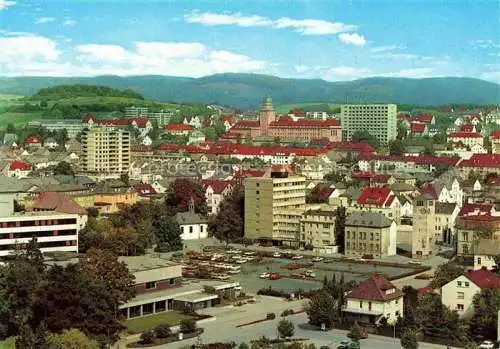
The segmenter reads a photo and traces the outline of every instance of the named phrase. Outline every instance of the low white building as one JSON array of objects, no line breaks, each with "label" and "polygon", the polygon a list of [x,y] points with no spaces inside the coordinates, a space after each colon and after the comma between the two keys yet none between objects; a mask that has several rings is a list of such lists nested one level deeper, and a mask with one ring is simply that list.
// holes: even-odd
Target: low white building
[{"label": "low white building", "polygon": [[380,323],[381,319],[385,318],[389,324],[394,324],[399,317],[403,317],[403,292],[397,288],[388,280],[382,275],[377,273],[373,275],[368,279],[360,283],[360,285],[347,294],[347,302],[342,310],[346,318],[352,321],[358,321],[358,323],[374,326]]},{"label": "low white building", "polygon": [[475,247],[474,254],[474,270],[485,268],[489,270],[497,269],[497,264],[495,260],[495,256],[499,255],[500,247],[500,240],[490,239],[479,239]]},{"label": "low white building", "polygon": [[493,273],[485,268],[483,268],[478,270],[472,271],[458,277],[441,287],[441,299],[443,304],[452,310],[456,310],[461,317],[470,316],[474,313],[473,304],[473,300],[474,296],[486,288],[500,288],[500,279]]},{"label": "low white building", "polygon": [[188,212],[180,212],[175,215],[176,219],[180,227],[181,231],[181,236],[182,240],[189,240],[204,239],[208,237],[208,222],[206,218],[199,214],[195,213],[194,204],[193,200],[190,201]]}]

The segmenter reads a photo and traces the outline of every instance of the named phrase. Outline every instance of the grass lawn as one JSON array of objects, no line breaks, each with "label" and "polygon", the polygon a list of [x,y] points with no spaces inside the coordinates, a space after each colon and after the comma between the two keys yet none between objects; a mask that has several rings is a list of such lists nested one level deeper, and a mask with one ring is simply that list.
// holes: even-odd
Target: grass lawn
[{"label": "grass lawn", "polygon": [[15,337],[10,337],[3,341],[0,341],[0,349],[15,349]]},{"label": "grass lawn", "polygon": [[42,119],[41,114],[37,112],[38,113],[19,113],[7,112],[5,113],[0,113],[0,128],[7,126],[7,124],[11,123],[15,125],[18,125],[25,124],[28,122]]},{"label": "grass lawn", "polygon": [[192,318],[190,316],[178,312],[172,311],[168,311],[163,313],[127,320],[124,323],[130,332],[136,333],[140,333],[144,331],[153,329],[155,327],[160,324],[165,323],[171,326],[175,326],[179,324],[181,320]]}]

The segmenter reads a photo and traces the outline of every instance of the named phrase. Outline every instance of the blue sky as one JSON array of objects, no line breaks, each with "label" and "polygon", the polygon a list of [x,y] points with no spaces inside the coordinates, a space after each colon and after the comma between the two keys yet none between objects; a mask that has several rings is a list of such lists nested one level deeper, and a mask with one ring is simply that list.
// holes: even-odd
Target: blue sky
[{"label": "blue sky", "polygon": [[469,76],[500,82],[500,6],[498,1],[376,0],[369,1],[329,0],[290,1],[280,0],[197,1],[169,0],[39,0],[0,0],[0,75],[88,76],[108,74],[125,75],[153,74],[196,77],[225,72],[246,72],[271,74],[283,77],[318,78],[334,81],[376,76],[411,77],[415,78],[439,76]]}]

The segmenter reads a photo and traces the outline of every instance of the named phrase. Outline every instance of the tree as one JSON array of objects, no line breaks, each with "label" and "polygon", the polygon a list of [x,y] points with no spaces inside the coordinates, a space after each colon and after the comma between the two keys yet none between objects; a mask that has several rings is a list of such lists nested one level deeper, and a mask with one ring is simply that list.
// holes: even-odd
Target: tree
[{"label": "tree", "polygon": [[186,211],[191,200],[194,200],[195,210],[198,213],[203,214],[207,214],[207,208],[204,191],[200,185],[187,178],[180,178],[171,183],[167,191],[167,196],[165,201],[169,211],[171,214]]},{"label": "tree", "polygon": [[424,147],[423,154],[426,155],[435,155],[434,142],[430,139],[426,140],[425,139],[423,145]]},{"label": "tree", "polygon": [[401,345],[404,349],[418,349],[418,343],[415,330],[406,330],[401,337],[400,341]]},{"label": "tree", "polygon": [[497,325],[498,313],[500,309],[500,289],[484,288],[481,292],[475,295],[473,300],[474,314],[470,321],[470,332],[475,340],[495,340],[497,336]]},{"label": "tree", "polygon": [[363,330],[356,320],[348,333],[348,335],[351,339],[355,341],[359,341],[362,338],[363,334]]},{"label": "tree", "polygon": [[392,155],[403,155],[405,152],[405,145],[403,141],[398,139],[397,139],[389,142],[389,153]]},{"label": "tree", "polygon": [[324,180],[337,183],[340,182],[342,182],[344,180],[344,176],[337,172],[333,171],[329,173],[328,173],[324,176]]},{"label": "tree", "polygon": [[293,337],[294,333],[294,325],[291,321],[283,319],[279,321],[277,328],[278,334],[280,338],[284,338]]},{"label": "tree", "polygon": [[365,130],[360,130],[362,131],[355,131],[350,139],[354,142],[360,142],[367,143],[371,145],[375,148],[378,148],[380,144],[379,140],[376,137]]},{"label": "tree", "polygon": [[65,330],[59,334],[49,334],[47,340],[47,344],[46,349],[100,349],[97,341],[93,340],[87,336],[83,332],[78,329],[74,329]]},{"label": "tree", "polygon": [[[16,339],[15,346],[16,349],[35,349],[36,347],[36,340],[35,335],[32,330],[31,327],[26,324],[23,324],[19,330],[19,334]],[[43,348],[38,348],[41,349]]]},{"label": "tree", "polygon": [[139,343],[144,344],[152,344],[154,341],[155,337],[153,332],[149,330],[142,332],[140,338]]},{"label": "tree", "polygon": [[157,228],[156,232],[156,238],[158,245],[158,249],[168,251],[172,251],[181,250],[183,246],[181,235],[181,230],[179,224],[174,216],[167,215],[163,220],[163,223]]},{"label": "tree", "polygon": [[191,333],[196,331],[196,322],[194,319],[190,318],[188,319],[181,320],[180,324],[180,331],[183,333]]},{"label": "tree", "polygon": [[15,126],[11,123],[9,123],[6,128],[6,132],[9,133],[16,133],[16,129]]},{"label": "tree", "polygon": [[438,266],[434,274],[434,276],[430,284],[431,287],[435,288],[439,288],[443,286],[447,283],[453,280],[464,273],[464,268],[458,264],[452,261],[450,261],[445,263]]},{"label": "tree", "polygon": [[71,166],[68,162],[64,161],[60,161],[54,168],[53,173],[55,175],[63,175],[74,176],[74,172]]},{"label": "tree", "polygon": [[232,193],[221,202],[218,212],[214,219],[209,222],[208,229],[211,235],[215,237],[219,240],[225,242],[226,246],[231,242],[239,240],[244,237],[244,190],[242,186],[237,186],[233,189]]},{"label": "tree", "polygon": [[166,338],[172,335],[172,332],[170,326],[167,324],[160,324],[155,327],[154,332],[157,338]]},{"label": "tree", "polygon": [[338,314],[336,310],[337,306],[337,302],[334,297],[324,290],[316,292],[310,300],[306,308],[306,312],[308,316],[309,321],[310,325],[321,326],[323,325],[328,329],[333,327],[334,323],[338,318]]},{"label": "tree", "polygon": [[440,132],[436,134],[432,138],[435,144],[445,144],[447,141],[447,136],[445,132]]},{"label": "tree", "polygon": [[210,141],[214,141],[217,139],[217,135],[216,131],[214,127],[206,127],[202,129],[202,131],[204,135],[206,140]]},{"label": "tree", "polygon": [[134,279],[136,278],[129,271],[126,264],[118,261],[118,257],[110,251],[101,250],[95,248],[91,248],[86,252],[85,257],[81,262],[81,266],[84,272],[105,284],[109,292],[113,293],[113,296],[117,299],[119,303],[124,303],[135,296]]}]

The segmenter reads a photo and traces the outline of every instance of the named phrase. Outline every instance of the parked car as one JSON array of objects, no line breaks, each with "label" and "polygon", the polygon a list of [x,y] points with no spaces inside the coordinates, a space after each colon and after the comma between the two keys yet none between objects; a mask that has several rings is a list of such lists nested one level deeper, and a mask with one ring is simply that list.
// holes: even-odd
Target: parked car
[{"label": "parked car", "polygon": [[321,257],[317,256],[319,257],[315,257],[311,260],[314,262],[321,262],[325,259],[322,257]]},{"label": "parked car", "polygon": [[260,274],[259,278],[264,279],[268,279],[270,277],[270,273],[268,272],[264,272]]},{"label": "parked car", "polygon": [[299,260],[303,258],[303,256],[301,255],[293,255],[292,258],[294,260]]},{"label": "parked car", "polygon": [[485,341],[484,341],[480,344],[479,349],[494,349],[495,345],[495,343],[491,341],[487,341],[489,340]]},{"label": "parked car", "polygon": [[360,345],[359,342],[351,341],[347,340],[343,340],[337,348],[340,349],[360,349]]},{"label": "parked car", "polygon": [[275,252],[273,255],[274,258],[281,258],[281,254],[279,252]]}]

